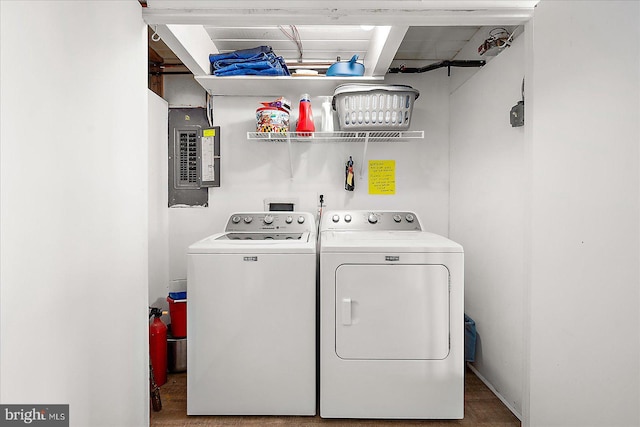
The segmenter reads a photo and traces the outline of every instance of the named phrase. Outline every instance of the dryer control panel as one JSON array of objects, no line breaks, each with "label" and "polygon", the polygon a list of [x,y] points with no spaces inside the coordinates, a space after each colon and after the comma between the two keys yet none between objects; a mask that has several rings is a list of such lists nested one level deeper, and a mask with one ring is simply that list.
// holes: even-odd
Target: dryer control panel
[{"label": "dryer control panel", "polygon": [[326,230],[355,231],[422,231],[421,226],[416,214],[410,211],[330,211],[323,214],[321,225],[321,231]]},{"label": "dryer control panel", "polygon": [[315,229],[313,214],[303,212],[284,212],[270,211],[267,212],[234,213],[230,217],[225,228],[225,232],[270,232],[276,230],[280,232],[295,233],[309,232]]}]

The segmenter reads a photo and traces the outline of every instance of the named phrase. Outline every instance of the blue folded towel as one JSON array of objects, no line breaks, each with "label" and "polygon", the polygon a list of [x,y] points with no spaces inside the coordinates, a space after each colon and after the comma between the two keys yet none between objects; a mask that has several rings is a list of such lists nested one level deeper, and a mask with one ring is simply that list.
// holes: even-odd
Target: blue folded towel
[{"label": "blue folded towel", "polygon": [[242,75],[273,75],[286,76],[290,75],[289,71],[283,58],[275,55],[269,46],[262,46],[255,48],[242,50],[220,54],[211,54],[209,58],[211,65],[211,73],[217,76]]},{"label": "blue folded towel", "polygon": [[281,69],[272,68],[266,69],[261,69],[257,70],[249,68],[241,69],[226,71],[228,72],[220,73],[216,72],[215,75],[218,76],[246,75],[252,75],[275,76],[283,76],[285,75]]},{"label": "blue folded towel", "polygon": [[240,75],[244,73],[248,74],[257,75],[263,74],[266,75],[289,75],[284,70],[280,62],[275,58],[271,60],[267,60],[246,62],[238,62],[230,64],[226,66],[215,69],[214,74],[218,76],[225,75]]},{"label": "blue folded towel", "polygon": [[249,64],[257,62],[267,62],[272,61],[276,58],[274,54],[269,54],[261,53],[248,58],[228,58],[217,60],[212,64],[216,70],[222,69],[229,66],[237,64]]},{"label": "blue folded towel", "polygon": [[225,59],[245,59],[253,57],[262,53],[268,53],[272,52],[272,48],[269,46],[260,46],[255,48],[240,50],[229,52],[209,55],[209,62],[214,63],[217,61]]}]

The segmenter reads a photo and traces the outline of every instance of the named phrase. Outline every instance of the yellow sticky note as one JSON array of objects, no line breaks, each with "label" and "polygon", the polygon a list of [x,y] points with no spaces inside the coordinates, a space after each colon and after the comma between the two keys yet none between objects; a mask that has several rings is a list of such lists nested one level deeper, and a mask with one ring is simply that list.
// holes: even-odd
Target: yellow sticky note
[{"label": "yellow sticky note", "polygon": [[216,133],[215,129],[204,129],[203,132],[203,137],[213,137],[217,134]]},{"label": "yellow sticky note", "polygon": [[391,195],[395,194],[395,160],[369,160],[368,171],[368,178],[369,194],[376,195]]}]

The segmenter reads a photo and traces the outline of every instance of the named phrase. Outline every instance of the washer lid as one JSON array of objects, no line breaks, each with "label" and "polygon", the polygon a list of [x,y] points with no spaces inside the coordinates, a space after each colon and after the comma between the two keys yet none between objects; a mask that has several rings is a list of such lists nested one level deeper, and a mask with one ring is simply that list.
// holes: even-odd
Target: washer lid
[{"label": "washer lid", "polygon": [[[188,250],[188,254],[244,253],[268,253],[279,254],[302,253],[316,253],[316,243],[315,234],[307,232],[301,233],[291,233],[291,239],[286,239],[286,233],[280,233],[277,239],[268,237],[275,237],[273,233],[242,233],[233,232],[229,233],[220,233],[212,235],[189,246]],[[260,234],[264,234],[264,236],[257,236]]]},{"label": "washer lid", "polygon": [[320,242],[321,252],[356,252],[360,253],[394,251],[392,252],[464,253],[461,245],[445,237],[430,232],[398,231],[323,231],[320,235]]},{"label": "washer lid", "polygon": [[306,238],[304,233],[240,233],[232,232],[221,235],[215,239],[218,240],[285,240],[291,240],[298,241],[304,238],[308,239],[308,232]]}]

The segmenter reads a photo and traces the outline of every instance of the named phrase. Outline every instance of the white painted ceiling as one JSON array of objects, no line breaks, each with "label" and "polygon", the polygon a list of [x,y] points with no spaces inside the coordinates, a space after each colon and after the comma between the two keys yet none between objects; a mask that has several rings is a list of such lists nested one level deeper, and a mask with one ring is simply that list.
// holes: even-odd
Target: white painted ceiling
[{"label": "white painted ceiling", "polygon": [[[356,54],[365,61],[373,33],[372,29],[359,26],[335,25],[304,25],[296,26],[302,42],[303,54],[302,61],[335,61],[337,56],[345,60]],[[414,60],[429,61],[452,60],[483,26],[432,26],[428,27],[409,27],[395,55],[394,60]],[[276,54],[283,56],[288,63],[299,60],[299,52],[295,43],[288,38],[283,31],[291,33],[290,26],[282,26],[282,30],[277,26],[234,27],[204,26],[207,32],[214,43],[221,52],[226,52],[263,45],[270,45]]]},{"label": "white painted ceiling", "polygon": [[468,26],[450,27],[410,27],[407,32],[394,57],[395,60],[430,60],[434,61],[454,59],[461,50],[474,36],[483,27],[475,26]]},{"label": "white painted ceiling", "polygon": [[[472,39],[483,40],[489,37],[489,31],[495,27],[467,26],[431,26],[427,27],[409,27],[393,58],[396,64],[408,62],[415,63],[426,63],[457,59],[477,59],[481,56],[474,54],[458,55],[461,51]],[[303,64],[332,63],[339,57],[343,60],[347,60],[355,54],[366,64],[368,50],[373,32],[371,29],[364,29],[359,26],[344,26],[310,25],[296,27],[301,39]],[[289,65],[299,62],[299,52],[295,43],[288,38],[278,26],[233,27],[213,26],[204,26],[205,30],[220,52],[227,52],[264,45],[270,45],[276,54],[283,57]],[[150,45],[169,63],[179,63],[179,58],[163,43],[156,44],[150,41]],[[510,32],[515,30],[516,26],[501,26]],[[291,33],[289,26],[282,26],[286,32]]]},{"label": "white painted ceiling", "polygon": [[[338,25],[334,26],[320,25],[300,25],[295,27],[299,34],[303,51],[302,59],[306,61],[335,61],[336,57],[341,56],[344,60],[356,53],[361,59],[366,56],[372,33],[371,29],[365,31],[359,26]],[[292,28],[287,25],[279,27],[275,26],[241,27],[234,27],[204,26],[207,32],[219,50],[224,52],[255,47],[261,45],[270,45],[276,54],[284,57],[287,62],[297,61],[299,57],[299,52],[295,43],[288,38],[282,30],[292,34]]]},{"label": "white painted ceiling", "polygon": [[[300,35],[303,63],[333,63],[337,57],[347,60],[356,53],[374,75],[384,74],[391,64],[420,62],[424,65],[437,61],[459,59],[478,59],[477,46],[488,37],[491,28],[504,28],[510,32],[530,18],[537,0],[509,1],[486,0],[464,1],[409,0],[367,1],[306,1],[282,0],[272,5],[257,1],[147,0],[148,7],[143,11],[143,16],[150,27],[163,34],[168,48],[196,75],[208,74],[204,51],[193,51],[191,39],[181,39],[184,27],[193,36],[200,37],[199,46],[207,45],[220,52],[225,52],[270,44],[278,56],[283,56],[289,65],[300,61],[300,53],[295,42],[289,39],[283,30],[291,34],[293,24]],[[200,28],[199,32],[191,31],[194,27]]]}]

